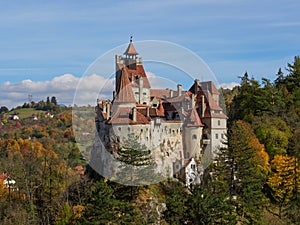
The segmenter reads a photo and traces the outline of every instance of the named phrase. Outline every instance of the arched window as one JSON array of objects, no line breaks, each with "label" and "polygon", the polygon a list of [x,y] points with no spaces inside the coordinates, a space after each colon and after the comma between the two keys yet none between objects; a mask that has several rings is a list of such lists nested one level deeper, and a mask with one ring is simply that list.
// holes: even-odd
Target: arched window
[{"label": "arched window", "polygon": [[193,140],[197,139],[197,135],[194,134],[192,137]]}]

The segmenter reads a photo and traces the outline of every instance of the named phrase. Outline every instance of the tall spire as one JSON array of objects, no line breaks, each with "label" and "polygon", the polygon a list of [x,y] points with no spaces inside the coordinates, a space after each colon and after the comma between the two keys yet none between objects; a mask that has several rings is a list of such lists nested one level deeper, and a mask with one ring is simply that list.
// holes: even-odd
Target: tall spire
[{"label": "tall spire", "polygon": [[132,34],[130,37],[130,42],[125,52],[124,51],[124,55],[138,55],[138,53],[134,47],[132,41]]}]

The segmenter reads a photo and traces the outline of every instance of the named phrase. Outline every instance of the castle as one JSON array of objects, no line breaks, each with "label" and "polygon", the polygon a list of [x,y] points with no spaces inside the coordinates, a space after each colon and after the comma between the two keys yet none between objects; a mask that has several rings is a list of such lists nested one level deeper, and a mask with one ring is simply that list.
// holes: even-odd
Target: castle
[{"label": "castle", "polygon": [[125,140],[129,134],[134,134],[140,143],[144,144],[149,149],[158,167],[158,172],[168,176],[176,176],[182,174],[188,187],[196,182],[199,163],[205,152],[212,157],[219,147],[223,145],[224,138],[227,130],[226,126],[227,118],[219,104],[219,93],[213,82],[209,81],[205,82],[200,82],[197,78],[188,90],[183,90],[181,84],[178,84],[176,90],[166,89],[152,89],[148,78],[143,66],[142,58],[138,57],[138,53],[135,48],[131,39],[129,44],[123,55],[115,57],[116,62],[115,89],[113,93],[113,100],[98,100],[97,105],[97,117],[96,121],[98,134],[104,148],[108,153],[113,154],[116,150],[113,146],[112,142]]}]

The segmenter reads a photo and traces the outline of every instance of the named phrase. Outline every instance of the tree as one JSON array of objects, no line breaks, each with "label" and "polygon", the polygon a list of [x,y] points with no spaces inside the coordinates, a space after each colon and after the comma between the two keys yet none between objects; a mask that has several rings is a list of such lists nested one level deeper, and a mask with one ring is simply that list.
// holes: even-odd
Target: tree
[{"label": "tree", "polygon": [[50,100],[49,95],[46,100],[46,104],[49,105],[50,104]]},{"label": "tree", "polygon": [[[276,155],[271,163],[272,168],[272,172],[267,183],[271,187],[272,193],[274,199],[278,205],[278,214],[281,219],[282,215],[282,210],[285,205],[290,202],[293,197],[295,188],[295,181],[298,188],[300,184],[300,172],[298,164],[295,158],[293,157],[280,155]],[[296,171],[294,166],[296,162]],[[295,191],[298,192],[298,190]]]},{"label": "tree", "polygon": [[289,73],[286,77],[284,82],[289,92],[292,93],[293,91],[294,90],[300,87],[300,58],[299,56],[295,56],[294,59],[294,61],[291,65],[289,62],[286,69]]},{"label": "tree", "polygon": [[186,224],[188,220],[189,222],[188,213],[188,209],[189,205],[188,202],[189,196],[188,198],[186,187],[185,189],[184,184],[176,180],[168,180],[167,182],[161,183],[162,190],[163,190],[165,195],[166,201],[166,206],[167,210],[164,211],[164,216],[166,221],[170,224]]},{"label": "tree", "polygon": [[0,110],[0,114],[3,113],[5,113],[9,111],[9,109],[5,106],[1,106]]},{"label": "tree", "polygon": [[264,96],[264,93],[260,86],[259,82],[253,78],[250,81],[248,78],[248,74],[245,74],[241,79],[241,85],[239,88],[238,94],[234,96],[234,97],[230,106],[229,115],[231,120],[246,119],[250,120],[253,115],[262,115],[269,110],[270,106],[270,102],[268,102]]},{"label": "tree", "polygon": [[52,104],[57,105],[57,101],[55,96],[52,96],[51,99],[51,103],[54,103]]},{"label": "tree", "polygon": [[268,154],[271,160],[277,155],[282,155],[286,154],[288,148],[289,142],[290,137],[291,138],[292,134],[290,128],[286,123],[285,121],[277,117],[264,116],[262,117],[255,117],[252,122],[254,129],[256,135],[261,143],[264,144],[266,151]]},{"label": "tree", "polygon": [[283,73],[281,68],[280,67],[276,75],[278,77],[275,79],[275,83],[276,87],[278,87],[284,83],[284,78],[285,80],[284,74],[285,73]]},{"label": "tree", "polygon": [[117,174],[117,182],[130,186],[131,199],[133,199],[134,192],[138,190],[137,186],[146,185],[150,184],[157,179],[155,172],[155,164],[152,159],[151,152],[145,145],[138,142],[138,137],[133,134],[129,134],[127,139],[122,143],[119,144],[117,154],[117,158],[121,163],[119,170]]},{"label": "tree", "polygon": [[230,224],[235,225],[237,221],[236,220],[236,216],[232,213],[233,209],[232,204],[231,206],[226,198],[227,196],[223,193],[219,192],[217,193],[213,191],[209,188],[202,186],[196,186],[192,191],[192,195],[189,195],[188,206],[187,212],[188,210],[190,217],[189,224],[201,225],[212,224]]},{"label": "tree", "polygon": [[234,171],[230,173],[234,178],[232,192],[235,200],[233,202],[236,208],[236,213],[238,216],[240,222],[245,223],[259,223],[261,217],[262,209],[264,205],[264,196],[262,191],[265,180],[265,174],[261,172],[260,163],[257,159],[257,150],[262,151],[252,143],[255,136],[251,127],[249,124],[243,121],[237,121],[231,125],[228,137],[228,149],[232,148],[231,158],[228,162],[232,164],[228,167]]},{"label": "tree", "polygon": [[83,216],[79,220],[80,224],[112,224],[128,224],[133,223],[133,221],[137,222],[134,217],[134,207],[125,202],[117,200],[114,196],[114,192],[104,180],[96,181],[87,189],[86,188],[87,200],[83,203],[85,208],[83,212]]}]

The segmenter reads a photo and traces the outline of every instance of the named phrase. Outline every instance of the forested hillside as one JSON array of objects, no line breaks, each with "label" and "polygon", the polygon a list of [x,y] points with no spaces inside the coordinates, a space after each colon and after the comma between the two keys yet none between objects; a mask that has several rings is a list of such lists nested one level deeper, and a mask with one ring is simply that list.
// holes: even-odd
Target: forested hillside
[{"label": "forested hillside", "polygon": [[94,172],[86,163],[78,149],[72,128],[71,108],[58,106],[55,97],[36,103],[30,102],[9,111],[4,105],[0,109],[1,116],[0,135],[0,224],[55,224],[59,225],[78,224],[276,224],[300,224],[300,171],[299,167],[300,141],[300,57],[295,57],[293,62],[287,64],[287,68],[279,70],[273,80],[263,79],[260,82],[246,73],[241,77],[240,85],[231,89],[220,89],[224,96],[228,117],[227,148],[221,149],[214,163],[206,169],[201,185],[188,190],[181,181],[171,178],[161,183],[142,187],[124,186],[110,181]]}]

